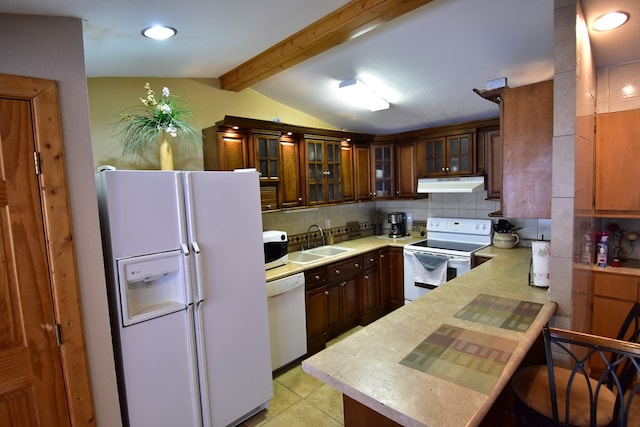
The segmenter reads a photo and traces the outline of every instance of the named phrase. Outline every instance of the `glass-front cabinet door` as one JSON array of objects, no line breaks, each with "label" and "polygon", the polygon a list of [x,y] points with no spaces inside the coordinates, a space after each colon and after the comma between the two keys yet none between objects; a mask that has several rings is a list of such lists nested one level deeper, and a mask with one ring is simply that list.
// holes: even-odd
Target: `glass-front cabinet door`
[{"label": "glass-front cabinet door", "polygon": [[329,203],[341,201],[342,197],[341,155],[340,140],[333,140],[321,139],[310,137],[305,137],[307,152],[308,184],[309,204],[314,204]]},{"label": "glass-front cabinet door", "polygon": [[371,146],[372,154],[372,168],[374,172],[374,193],[376,198],[389,198],[393,196],[393,155],[394,145],[389,143],[390,144],[374,144]]},{"label": "glass-front cabinet door", "polygon": [[257,151],[256,156],[257,154],[256,165],[262,181],[266,180],[271,181],[279,179],[279,147],[280,143],[279,138],[279,134],[257,133],[253,135]]},{"label": "glass-front cabinet door", "polygon": [[451,175],[468,175],[473,173],[473,134],[465,134],[445,136],[421,140],[417,143],[418,159],[419,163],[418,168],[421,177],[433,177]]}]

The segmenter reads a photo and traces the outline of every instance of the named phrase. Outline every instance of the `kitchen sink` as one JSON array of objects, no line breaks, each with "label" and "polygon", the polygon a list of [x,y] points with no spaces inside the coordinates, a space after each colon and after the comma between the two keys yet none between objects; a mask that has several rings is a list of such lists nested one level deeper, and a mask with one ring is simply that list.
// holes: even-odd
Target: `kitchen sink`
[{"label": "kitchen sink", "polygon": [[288,253],[288,261],[299,264],[306,264],[317,261],[352,251],[355,249],[336,246],[322,246],[306,250]]},{"label": "kitchen sink", "polygon": [[322,246],[303,251],[308,254],[320,255],[325,257],[339,255],[353,250],[352,248],[348,248],[336,246]]},{"label": "kitchen sink", "polygon": [[305,252],[301,251],[299,252],[292,252],[288,254],[288,261],[299,264],[306,264],[326,258],[325,256],[318,255],[312,254]]}]

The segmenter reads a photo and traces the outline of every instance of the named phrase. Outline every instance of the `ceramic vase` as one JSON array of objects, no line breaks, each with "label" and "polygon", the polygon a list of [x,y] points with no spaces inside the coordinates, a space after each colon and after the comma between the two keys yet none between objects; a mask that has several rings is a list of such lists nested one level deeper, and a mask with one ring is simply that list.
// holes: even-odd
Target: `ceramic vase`
[{"label": "ceramic vase", "polygon": [[170,138],[166,131],[162,131],[162,139],[160,145],[160,170],[174,170],[172,149],[171,147]]}]

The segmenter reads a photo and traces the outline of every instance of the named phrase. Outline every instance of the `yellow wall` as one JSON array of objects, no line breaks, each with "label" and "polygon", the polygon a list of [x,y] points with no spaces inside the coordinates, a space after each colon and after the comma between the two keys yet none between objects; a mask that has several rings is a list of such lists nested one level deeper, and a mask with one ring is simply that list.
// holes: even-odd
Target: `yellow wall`
[{"label": "yellow wall", "polygon": [[[160,94],[163,86],[168,87],[173,95],[179,96],[192,111],[195,121],[200,129],[212,126],[226,115],[244,117],[269,121],[279,118],[281,122],[303,126],[332,129],[336,127],[266,97],[251,89],[235,92],[220,90],[217,79],[155,78],[91,78],[87,79],[94,163],[95,167],[106,164],[114,166],[119,169],[159,169],[159,160],[155,153],[142,159],[138,159],[133,156],[123,156],[119,139],[113,125],[118,122],[120,113],[132,107],[141,105],[139,98],[147,96],[143,86],[149,81],[156,94]],[[203,170],[202,151],[190,147],[185,154],[174,148],[176,170]]]}]

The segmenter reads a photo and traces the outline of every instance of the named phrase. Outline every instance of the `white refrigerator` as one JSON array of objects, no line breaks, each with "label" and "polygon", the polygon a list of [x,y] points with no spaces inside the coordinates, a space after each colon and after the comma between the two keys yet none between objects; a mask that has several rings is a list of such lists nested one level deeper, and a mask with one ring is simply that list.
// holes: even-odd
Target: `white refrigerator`
[{"label": "white refrigerator", "polygon": [[117,365],[121,405],[125,424],[132,427],[221,426],[235,425],[268,406],[273,394],[272,383],[258,174],[254,171],[220,172],[129,171],[106,170],[96,174],[97,187],[109,291],[109,302]]}]

